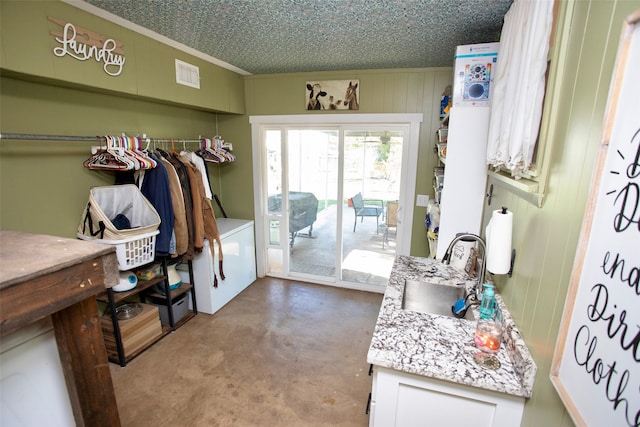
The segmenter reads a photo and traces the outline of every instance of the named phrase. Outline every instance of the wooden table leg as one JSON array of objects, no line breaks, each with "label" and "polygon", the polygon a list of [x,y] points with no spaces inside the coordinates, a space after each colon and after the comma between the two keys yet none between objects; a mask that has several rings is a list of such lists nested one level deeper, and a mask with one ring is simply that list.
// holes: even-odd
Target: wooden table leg
[{"label": "wooden table leg", "polygon": [[52,319],[60,357],[75,419],[78,427],[84,426],[89,427],[114,427],[121,426],[111,375],[95,298],[91,297],[53,314]]}]

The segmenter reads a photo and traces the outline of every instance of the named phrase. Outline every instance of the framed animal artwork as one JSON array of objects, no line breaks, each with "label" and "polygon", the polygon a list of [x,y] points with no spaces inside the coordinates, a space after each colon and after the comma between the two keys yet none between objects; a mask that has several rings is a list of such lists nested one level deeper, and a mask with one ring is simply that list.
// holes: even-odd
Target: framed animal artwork
[{"label": "framed animal artwork", "polygon": [[328,81],[306,81],[306,88],[305,109],[310,111],[327,110],[359,110],[359,80],[332,80]]}]

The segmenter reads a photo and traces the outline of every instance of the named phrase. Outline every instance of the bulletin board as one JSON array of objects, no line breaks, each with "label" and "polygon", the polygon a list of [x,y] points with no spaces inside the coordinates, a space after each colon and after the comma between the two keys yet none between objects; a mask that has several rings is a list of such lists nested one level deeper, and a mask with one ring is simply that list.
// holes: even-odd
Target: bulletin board
[{"label": "bulletin board", "polygon": [[578,426],[638,426],[640,422],[640,114],[640,80],[637,73],[640,68],[640,10],[626,19],[623,29],[611,84],[600,149],[583,223],[551,372],[551,379],[573,420]]}]

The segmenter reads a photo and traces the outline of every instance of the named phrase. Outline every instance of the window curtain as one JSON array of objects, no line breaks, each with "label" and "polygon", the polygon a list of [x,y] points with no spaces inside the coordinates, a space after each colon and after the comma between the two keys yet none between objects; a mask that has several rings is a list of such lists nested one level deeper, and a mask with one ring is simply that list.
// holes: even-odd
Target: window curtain
[{"label": "window curtain", "polygon": [[500,42],[491,98],[491,112],[489,126],[487,150],[487,164],[496,169],[507,169],[517,178],[527,171],[531,164],[540,124],[545,86],[545,74],[547,66],[547,57],[553,18],[553,0],[515,0],[505,16]]}]

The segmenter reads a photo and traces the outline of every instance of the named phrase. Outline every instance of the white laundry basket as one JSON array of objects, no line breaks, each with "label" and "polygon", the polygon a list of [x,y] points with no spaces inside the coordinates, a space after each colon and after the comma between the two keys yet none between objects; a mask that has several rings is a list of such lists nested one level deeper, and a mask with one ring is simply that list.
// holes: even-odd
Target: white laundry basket
[{"label": "white laundry basket", "polygon": [[[140,191],[136,185],[127,185],[95,187],[90,190],[89,200],[83,213],[77,233],[77,237],[81,239],[115,246],[120,270],[128,270],[152,262],[155,257],[155,240],[161,220],[156,210]],[[118,215],[122,215],[128,219],[131,227],[126,229],[118,229],[112,222]]]}]

